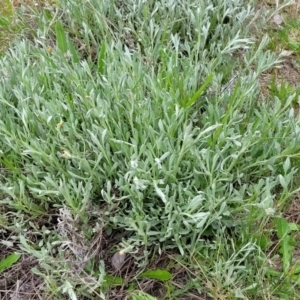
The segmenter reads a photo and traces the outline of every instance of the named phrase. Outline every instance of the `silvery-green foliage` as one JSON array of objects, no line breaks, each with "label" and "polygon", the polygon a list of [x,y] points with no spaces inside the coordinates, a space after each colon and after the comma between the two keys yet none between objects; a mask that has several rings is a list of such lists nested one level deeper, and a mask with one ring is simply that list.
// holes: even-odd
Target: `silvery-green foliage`
[{"label": "silvery-green foliage", "polygon": [[[287,106],[276,100],[273,105],[254,103],[258,93],[258,75],[279,62],[268,52],[262,52],[265,41],[257,48],[241,29],[254,12],[244,1],[88,1],[84,6],[80,0],[61,1],[61,6],[47,15],[40,23],[40,30],[34,42],[20,41],[0,60],[0,138],[2,143],[0,163],[14,175],[1,180],[1,190],[15,208],[37,215],[42,214],[51,203],[66,205],[87,224],[89,217],[86,210],[90,203],[97,209],[104,206],[103,224],[127,230],[130,234],[127,241],[133,245],[147,245],[162,244],[164,248],[177,248],[183,253],[188,250],[193,253],[202,237],[212,235],[220,228],[239,227],[242,222],[241,215],[248,213],[248,207],[259,204],[267,194],[271,200],[274,187],[285,184],[280,176],[282,163],[295,147],[295,140],[298,136],[298,121],[285,112]],[[70,36],[74,33],[81,48],[77,51],[81,61],[75,62],[73,54],[56,48],[49,54],[46,50],[45,37],[53,38],[53,25],[59,15]],[[182,103],[192,97],[210,73],[214,73],[214,81],[193,107],[185,109]],[[92,49],[105,49],[104,66],[100,68],[97,59],[84,55]],[[237,54],[241,56],[240,60],[233,57]],[[31,198],[39,200],[32,204]],[[223,89],[230,82],[230,88]],[[243,62],[246,68],[239,66]]]}]

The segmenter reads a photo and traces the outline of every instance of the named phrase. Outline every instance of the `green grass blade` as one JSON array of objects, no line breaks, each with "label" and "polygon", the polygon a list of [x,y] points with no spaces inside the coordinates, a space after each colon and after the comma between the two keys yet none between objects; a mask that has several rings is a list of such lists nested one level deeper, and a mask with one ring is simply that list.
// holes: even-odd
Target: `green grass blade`
[{"label": "green grass blade", "polygon": [[57,19],[56,26],[56,40],[58,48],[64,53],[66,53],[68,49],[67,40],[64,28],[63,29],[62,23],[58,20]]},{"label": "green grass blade", "polygon": [[121,278],[121,277],[110,275],[105,275],[105,282],[103,282],[103,287],[108,288],[114,286],[122,286],[124,283],[124,279]]},{"label": "green grass blade", "polygon": [[226,112],[222,118],[221,121],[222,126],[219,127],[215,132],[213,136],[213,139],[211,143],[211,146],[215,144],[219,136],[222,131],[223,127],[226,123],[231,113],[237,98],[239,94],[239,84],[237,84],[232,95]]},{"label": "green grass blade", "polygon": [[71,40],[71,39],[68,38],[67,42],[68,48],[71,54],[73,62],[78,63],[79,61],[79,57],[76,49],[74,45]]},{"label": "green grass blade", "polygon": [[14,253],[10,255],[0,261],[0,273],[1,273],[6,269],[10,267],[15,263],[18,261],[21,256],[21,254],[15,253]]},{"label": "green grass blade", "polygon": [[212,80],[214,76],[214,75],[212,72],[206,79],[205,81],[197,91],[193,95],[184,105],[185,108],[187,108],[194,104],[195,102],[203,92],[207,86]]},{"label": "green grass blade", "polygon": [[102,75],[104,74],[105,60],[106,46],[105,42],[103,42],[98,56],[98,73]]},{"label": "green grass blade", "polygon": [[166,281],[172,278],[172,274],[169,272],[165,270],[162,270],[158,269],[156,270],[149,270],[139,275],[140,278],[144,278],[155,279],[163,281]]}]

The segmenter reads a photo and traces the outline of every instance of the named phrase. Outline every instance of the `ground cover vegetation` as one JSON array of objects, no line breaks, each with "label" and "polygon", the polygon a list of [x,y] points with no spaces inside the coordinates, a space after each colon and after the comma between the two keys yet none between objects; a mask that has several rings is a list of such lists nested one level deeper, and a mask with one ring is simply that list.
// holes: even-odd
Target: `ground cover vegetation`
[{"label": "ground cover vegetation", "polygon": [[53,2],[5,2],[1,14],[0,105],[0,299],[299,299],[300,290],[299,231],[299,138],[300,130],[298,74],[300,53],[298,7],[293,1],[256,3],[242,0],[167,1],[117,0],[61,0]]}]

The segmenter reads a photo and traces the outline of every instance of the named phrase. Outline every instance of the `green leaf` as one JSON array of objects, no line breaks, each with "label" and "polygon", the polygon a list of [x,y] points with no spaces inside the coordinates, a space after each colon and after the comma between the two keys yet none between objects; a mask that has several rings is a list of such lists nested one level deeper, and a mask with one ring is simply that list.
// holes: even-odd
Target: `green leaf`
[{"label": "green leaf", "polygon": [[162,270],[158,269],[156,270],[150,270],[143,273],[138,276],[140,278],[144,278],[155,279],[163,281],[167,281],[167,280],[171,279],[172,275],[171,273],[165,270]]},{"label": "green leaf", "polygon": [[296,274],[299,275],[300,271],[300,264],[296,264],[296,265],[292,267],[292,274]]},{"label": "green leaf", "polygon": [[58,20],[57,19],[56,26],[56,40],[58,48],[64,53],[66,53],[68,49],[67,40],[66,36],[65,31],[60,21]]},{"label": "green leaf", "polygon": [[282,274],[280,272],[270,268],[266,270],[266,274],[271,276],[278,277]]},{"label": "green leaf", "polygon": [[290,266],[292,259],[293,255],[293,251],[295,247],[295,242],[293,238],[289,236],[286,236],[280,243],[280,252],[282,255],[282,261],[283,269],[285,273],[289,272]]},{"label": "green leaf", "polygon": [[204,83],[201,86],[187,102],[182,105],[186,108],[187,108],[194,104],[195,102],[203,92],[204,90],[207,86],[212,80],[214,76],[214,75],[212,72],[206,79]]},{"label": "green leaf", "polygon": [[12,171],[16,171],[17,169],[11,161],[4,156],[2,156],[0,161],[4,164],[5,167]]},{"label": "green leaf", "polygon": [[241,290],[238,288],[235,290],[235,297],[238,299],[245,299],[245,297]]},{"label": "green leaf", "polygon": [[79,61],[79,59],[77,51],[75,47],[70,38],[68,38],[67,41],[68,48],[71,54],[73,62],[78,63]]},{"label": "green leaf", "polygon": [[280,219],[277,219],[276,227],[278,239],[279,237],[280,239],[287,235],[289,232],[289,226],[287,221],[283,218],[278,218]]},{"label": "green leaf", "polygon": [[138,291],[136,291],[130,294],[132,300],[156,300],[158,299],[144,292]]},{"label": "green leaf", "polygon": [[107,288],[113,286],[118,286],[123,285],[124,281],[124,279],[120,277],[110,275],[106,275],[104,278],[105,280],[102,285],[103,285],[103,287]]},{"label": "green leaf", "polygon": [[103,42],[98,56],[98,70],[99,74],[103,75],[104,74],[105,60],[104,60],[105,58],[106,46],[105,42]]},{"label": "green leaf", "polygon": [[287,183],[284,177],[280,174],[279,176],[278,174],[278,178],[281,185],[284,189],[287,188]]},{"label": "green leaf", "polygon": [[257,245],[263,250],[266,250],[269,246],[271,244],[271,240],[270,240],[269,236],[265,235],[256,235],[255,237],[254,235],[254,240]]},{"label": "green leaf", "polygon": [[10,255],[0,261],[0,273],[6,269],[10,267],[15,263],[18,261],[21,256],[21,255],[22,254],[14,253]]},{"label": "green leaf", "polygon": [[[13,7],[9,0],[5,0],[7,1],[2,1],[1,5],[0,14],[0,26],[6,27],[11,26],[13,13],[14,13]],[[2,31],[6,30],[5,28],[1,28]]]},{"label": "green leaf", "polygon": [[296,231],[300,230],[300,226],[294,223],[288,223],[289,232],[294,231]]},{"label": "green leaf", "polygon": [[283,168],[286,175],[291,166],[290,159],[291,158],[287,157],[283,165]]},{"label": "green leaf", "polygon": [[224,126],[227,122],[231,113],[234,108],[235,104],[236,103],[239,96],[240,86],[240,85],[241,84],[237,83],[234,90],[233,95],[232,93],[231,98],[228,106],[226,112],[222,118],[221,121],[222,126],[219,127],[215,132],[213,136],[213,139],[211,143],[210,142],[211,146],[215,144],[221,133]]}]

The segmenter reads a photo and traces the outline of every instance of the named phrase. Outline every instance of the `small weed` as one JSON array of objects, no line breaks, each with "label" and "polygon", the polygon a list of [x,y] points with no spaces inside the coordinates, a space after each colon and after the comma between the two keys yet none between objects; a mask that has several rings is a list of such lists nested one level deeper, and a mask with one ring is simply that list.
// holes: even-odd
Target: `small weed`
[{"label": "small weed", "polygon": [[300,286],[299,278],[300,270],[300,259],[294,257],[296,247],[297,243],[295,239],[295,235],[300,232],[300,226],[293,223],[289,223],[282,217],[276,218],[276,235],[279,240],[277,245],[278,253],[280,259],[277,258],[276,269],[270,267],[267,271],[267,275],[273,287],[272,294],[277,295],[282,299],[289,299],[296,293],[298,293]]},{"label": "small weed", "polygon": [[298,18],[295,19],[293,18],[288,17],[283,26],[277,29],[270,33],[272,37],[270,40],[270,47],[276,51],[279,52],[283,50],[290,50],[294,52],[297,56],[300,56],[300,41],[299,43],[300,35],[300,29],[299,31],[300,22]]},{"label": "small weed", "polygon": [[269,93],[270,97],[276,97],[282,101],[283,101],[283,105],[288,98],[292,97],[292,103],[296,105],[299,101],[300,91],[300,87],[293,87],[287,82],[286,82],[282,79],[280,83],[278,84],[276,75],[273,75],[269,86]]}]

